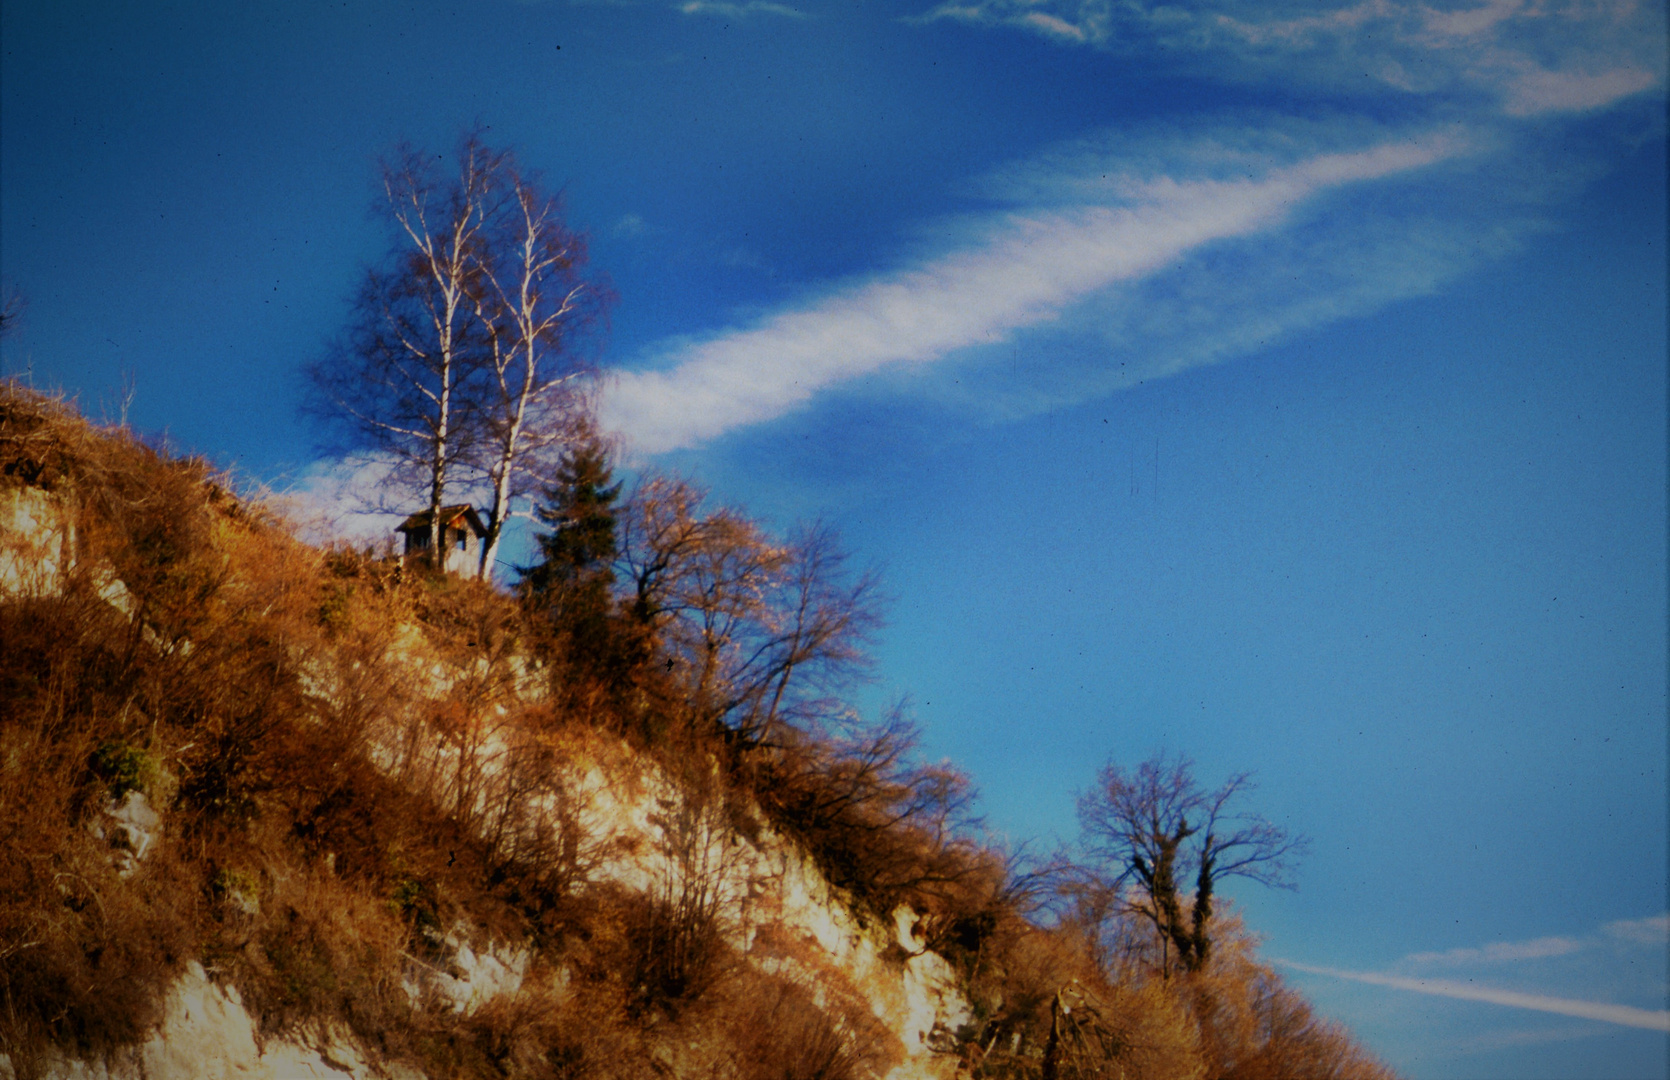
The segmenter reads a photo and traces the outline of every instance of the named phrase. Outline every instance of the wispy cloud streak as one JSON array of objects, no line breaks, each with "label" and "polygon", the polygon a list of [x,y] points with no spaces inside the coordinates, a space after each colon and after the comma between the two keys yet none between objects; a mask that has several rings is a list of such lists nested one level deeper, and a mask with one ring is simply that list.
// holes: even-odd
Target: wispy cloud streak
[{"label": "wispy cloud streak", "polygon": [[1417,965],[1435,964],[1449,966],[1482,963],[1496,963],[1548,958],[1568,955],[1582,950],[1586,945],[1581,941],[1564,937],[1546,937],[1524,942],[1498,942],[1475,948],[1460,948],[1439,952],[1425,952],[1413,954],[1405,958],[1404,962]]},{"label": "wispy cloud streak", "polygon": [[1449,95],[1485,92],[1508,116],[1592,111],[1662,84],[1666,69],[1664,6],[1635,0],[1552,4],[1510,0],[1438,6],[1419,0],[1359,0],[1345,4],[1287,0],[1193,0],[1189,3],[1151,3],[1144,0],[943,0],[923,17],[1030,31],[1062,44],[1195,57],[1210,61],[1212,74],[1257,77],[1276,71],[1282,77],[1358,86],[1365,75],[1383,87],[1408,93]]},{"label": "wispy cloud streak", "polygon": [[1636,919],[1611,921],[1600,927],[1599,932],[1578,937],[1552,936],[1514,942],[1492,942],[1482,946],[1413,953],[1399,960],[1399,966],[1419,968],[1423,967],[1513,963],[1556,958],[1609,947],[1670,949],[1670,913]]},{"label": "wispy cloud streak", "polygon": [[1282,965],[1293,970],[1425,994],[1533,1010],[1670,1033],[1670,1011],[1645,1009],[1608,1003],[1569,999],[1481,986],[1473,983],[1448,980],[1415,978],[1374,972],[1357,972],[1277,960]]},{"label": "wispy cloud streak", "polygon": [[989,226],[983,240],[913,269],[842,289],[820,300],[684,349],[662,370],[622,373],[602,397],[605,424],[627,434],[638,450],[651,453],[691,446],[733,429],[784,414],[829,385],[891,367],[926,364],[959,349],[1002,341],[1015,331],[1053,319],[1066,307],[1110,285],[1151,275],[1201,245],[1269,230],[1298,204],[1322,191],[1418,169],[1461,151],[1456,139],[1427,138],[1391,142],[1357,152],[1320,154],[1251,179],[1110,181],[1104,204],[1005,216]]},{"label": "wispy cloud streak", "polygon": [[1609,937],[1633,944],[1665,948],[1670,947],[1670,912],[1640,919],[1612,921],[1604,925],[1601,930]]},{"label": "wispy cloud streak", "polygon": [[743,19],[759,15],[772,15],[796,19],[804,19],[808,17],[805,12],[787,5],[766,0],[745,0],[741,3],[728,0],[685,0],[676,7],[682,13],[688,15],[707,15],[724,18]]}]

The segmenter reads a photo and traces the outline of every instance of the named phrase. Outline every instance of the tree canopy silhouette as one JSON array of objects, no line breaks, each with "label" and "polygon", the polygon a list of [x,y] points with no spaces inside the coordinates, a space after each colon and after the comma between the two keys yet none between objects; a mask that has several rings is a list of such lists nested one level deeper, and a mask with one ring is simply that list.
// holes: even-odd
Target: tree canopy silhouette
[{"label": "tree canopy silhouette", "polygon": [[[1227,877],[1242,877],[1273,887],[1292,888],[1292,868],[1308,843],[1260,815],[1241,809],[1238,802],[1255,788],[1248,773],[1238,773],[1216,789],[1205,789],[1194,780],[1192,760],[1161,754],[1139,764],[1133,772],[1111,762],[1100,771],[1096,786],[1079,797],[1078,814],[1089,852],[1102,863],[1095,884],[1123,901],[1124,909],[1153,925],[1161,947],[1161,971],[1169,974],[1173,961],[1187,972],[1199,971],[1211,956],[1213,902],[1217,887]],[[1192,875],[1194,890],[1186,911],[1184,899]]]}]

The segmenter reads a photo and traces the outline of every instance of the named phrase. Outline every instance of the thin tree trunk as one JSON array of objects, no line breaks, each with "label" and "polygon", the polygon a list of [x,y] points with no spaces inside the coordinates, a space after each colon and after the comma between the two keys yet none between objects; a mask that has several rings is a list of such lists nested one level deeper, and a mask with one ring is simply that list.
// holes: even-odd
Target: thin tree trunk
[{"label": "thin tree trunk", "polygon": [[1057,1080],[1059,1067],[1061,1012],[1061,998],[1059,990],[1052,1000],[1051,1011],[1051,1024],[1045,1047],[1040,1076],[1040,1080]]}]

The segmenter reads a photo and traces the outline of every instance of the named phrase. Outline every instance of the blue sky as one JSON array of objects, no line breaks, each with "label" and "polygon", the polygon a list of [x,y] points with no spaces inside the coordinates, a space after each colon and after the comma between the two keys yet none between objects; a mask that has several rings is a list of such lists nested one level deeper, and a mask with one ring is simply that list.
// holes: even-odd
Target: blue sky
[{"label": "blue sky", "polygon": [[822,515],[884,573],[894,601],[875,696],[909,693],[930,747],[973,773],[993,827],[1015,838],[1071,838],[1073,797],[1110,755],[1130,764],[1161,748],[1193,755],[1207,780],[1254,769],[1263,810],[1314,839],[1297,893],[1233,892],[1297,984],[1413,1077],[1641,1077],[1666,1075],[1666,35],[1663,5],[1616,3],[1150,3],[1089,0],[882,3],[546,2],[130,5],[13,2],[0,9],[0,269],[30,306],[0,355],[6,372],[77,392],[87,412],[113,414],[130,377],[132,422],[263,481],[325,499],[343,479],[297,414],[300,369],[344,323],[353,284],[383,243],[372,205],[376,158],[403,138],[441,150],[477,121],[559,187],[619,294],[604,357],[619,373],[603,404],[638,461],[681,470],[776,523]]}]

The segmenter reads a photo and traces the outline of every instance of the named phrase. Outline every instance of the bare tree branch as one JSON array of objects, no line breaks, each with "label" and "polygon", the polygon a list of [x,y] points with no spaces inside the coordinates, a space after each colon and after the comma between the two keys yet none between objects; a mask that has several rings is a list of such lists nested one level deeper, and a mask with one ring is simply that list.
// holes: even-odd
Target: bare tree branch
[{"label": "bare tree branch", "polygon": [[520,499],[548,477],[589,410],[587,337],[601,320],[613,296],[604,283],[584,275],[585,239],[564,224],[558,199],[545,194],[509,152],[489,148],[475,132],[460,141],[454,176],[442,176],[432,158],[407,146],[382,166],[382,208],[391,223],[392,246],[380,264],[368,270],[356,298],[349,330],[308,373],[313,392],[309,411],[323,415],[345,433],[355,448],[375,450],[395,460],[394,481],[422,488],[430,517],[430,551],[442,551],[441,514],[449,484],[459,480],[483,482],[491,495],[479,573],[490,577],[506,523]]},{"label": "bare tree branch", "polygon": [[628,592],[623,601],[631,617],[652,633],[671,670],[680,672],[697,717],[724,728],[733,741],[751,746],[774,739],[783,724],[803,728],[837,709],[831,692],[868,669],[867,646],[879,623],[879,585],[874,574],[851,575],[832,529],[819,525],[799,529],[781,543],[732,508],[702,512],[703,493],[684,481],[651,476],[628,503],[622,516],[617,578]]},{"label": "bare tree branch", "polygon": [[[1122,898],[1121,908],[1151,924],[1162,945],[1161,971],[1169,971],[1171,950],[1184,970],[1198,970],[1210,956],[1212,904],[1217,886],[1226,877],[1243,877],[1271,887],[1292,888],[1292,870],[1308,843],[1260,815],[1236,809],[1236,802],[1255,788],[1248,773],[1235,774],[1219,788],[1205,791],[1195,782],[1190,759],[1160,755],[1141,763],[1133,773],[1111,763],[1102,770],[1096,786],[1079,798],[1078,813],[1089,853],[1106,868],[1092,879],[1104,897]],[[1183,896],[1188,878],[1194,878],[1194,891],[1185,914]]]},{"label": "bare tree branch", "polygon": [[488,223],[496,212],[496,173],[503,159],[470,133],[460,142],[455,179],[443,179],[430,157],[406,146],[382,164],[382,192],[395,237],[382,263],[368,270],[356,297],[350,330],[307,372],[313,391],[312,410],[334,421],[356,445],[385,453],[397,462],[396,474],[416,484],[421,476],[430,513],[431,552],[441,551],[440,514],[452,468],[471,450],[471,390],[482,362],[484,341],[473,315],[481,290],[480,249]]},{"label": "bare tree branch", "polygon": [[564,448],[571,445],[592,410],[588,394],[594,370],[585,351],[614,298],[605,281],[582,274],[587,258],[585,238],[565,225],[559,198],[545,194],[536,180],[507,155],[500,162],[500,180],[507,194],[507,202],[483,250],[481,268],[484,285],[475,310],[489,340],[488,362],[480,398],[482,427],[478,452],[471,459],[472,468],[486,480],[491,496],[481,567],[482,577],[490,577],[505,526],[520,499],[551,483]]}]

